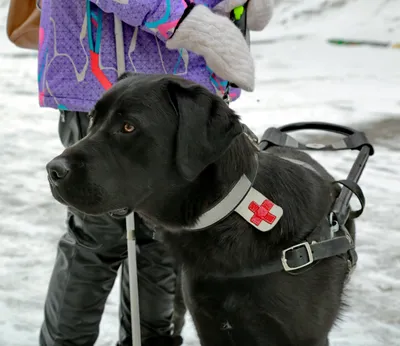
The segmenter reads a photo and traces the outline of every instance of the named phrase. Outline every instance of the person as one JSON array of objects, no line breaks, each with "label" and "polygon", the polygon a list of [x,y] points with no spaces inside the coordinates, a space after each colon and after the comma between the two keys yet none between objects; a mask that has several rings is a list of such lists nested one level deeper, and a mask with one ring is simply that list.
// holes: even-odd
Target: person
[{"label": "person", "polygon": [[[205,0],[200,4],[176,0],[88,0],[82,1],[42,0],[40,4],[41,14],[39,37],[38,72],[39,100],[40,106],[58,109],[60,113],[58,132],[62,143],[67,148],[85,136],[89,121],[88,114],[103,92],[111,87],[125,71],[144,73],[162,73],[179,75],[201,84],[222,97],[228,95],[233,101],[239,97],[241,89],[251,91],[254,87],[254,64],[245,39],[228,17],[233,8],[243,3],[238,0]],[[110,215],[89,216],[68,207],[66,224],[68,230],[60,239],[44,306],[44,318],[39,337],[40,346],[71,345],[75,346],[94,345],[98,337],[100,320],[121,264],[120,332],[118,346],[132,345],[129,304],[129,291],[125,221]],[[138,219],[137,232],[137,257],[142,345],[180,345],[183,339],[173,331],[173,304],[176,282],[176,265],[171,255],[153,232]],[[248,25],[250,30],[261,30],[268,24],[272,10],[271,0],[251,0],[248,6]],[[238,87],[227,88],[228,81]]]}]

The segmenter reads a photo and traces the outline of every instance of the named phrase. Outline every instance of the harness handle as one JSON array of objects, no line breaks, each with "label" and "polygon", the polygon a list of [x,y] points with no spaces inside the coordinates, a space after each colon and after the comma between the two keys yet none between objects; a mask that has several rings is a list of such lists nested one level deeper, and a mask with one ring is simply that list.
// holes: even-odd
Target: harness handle
[{"label": "harness handle", "polygon": [[[334,182],[335,183],[340,183],[343,187],[332,208],[332,215],[334,220],[342,227],[349,218],[354,219],[361,215],[365,206],[365,199],[361,189],[357,184],[366,165],[368,158],[374,154],[374,148],[367,138],[365,133],[346,126],[323,122],[298,122],[285,125],[278,128],[272,127],[267,129],[263,135],[259,146],[261,150],[265,150],[269,147],[275,146],[291,148],[299,150],[329,151],[344,150],[359,150],[358,156],[354,162],[346,179]],[[343,135],[345,136],[335,143],[326,145],[317,143],[302,144],[287,133],[301,130],[319,130]],[[350,211],[350,200],[353,194],[358,198],[361,204],[361,209],[354,211]]]},{"label": "harness handle", "polygon": [[[292,148],[300,150],[310,150],[327,151],[353,149],[360,150],[365,146],[369,147],[369,155],[374,155],[374,148],[367,138],[364,132],[353,129],[352,128],[335,124],[323,122],[299,122],[285,125],[277,128],[273,127],[267,129],[264,133],[261,140],[260,145],[261,150],[264,150],[268,147],[275,146]],[[300,131],[301,130],[319,130],[344,135],[345,137],[332,144],[309,143],[305,144],[301,143],[286,132]]]},{"label": "harness handle", "polygon": [[324,131],[333,132],[349,136],[356,132],[354,129],[341,125],[323,122],[296,122],[298,123],[293,123],[281,126],[279,129],[280,131],[287,132],[302,130],[320,130]]}]

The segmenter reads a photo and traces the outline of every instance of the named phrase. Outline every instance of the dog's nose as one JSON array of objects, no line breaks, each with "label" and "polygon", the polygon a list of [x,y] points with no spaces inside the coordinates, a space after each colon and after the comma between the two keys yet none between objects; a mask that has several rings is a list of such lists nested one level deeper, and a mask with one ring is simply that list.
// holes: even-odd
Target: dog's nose
[{"label": "dog's nose", "polygon": [[49,176],[51,180],[55,183],[56,183],[62,180],[67,176],[70,171],[70,169],[67,160],[64,158],[55,158],[47,164],[46,168]]}]

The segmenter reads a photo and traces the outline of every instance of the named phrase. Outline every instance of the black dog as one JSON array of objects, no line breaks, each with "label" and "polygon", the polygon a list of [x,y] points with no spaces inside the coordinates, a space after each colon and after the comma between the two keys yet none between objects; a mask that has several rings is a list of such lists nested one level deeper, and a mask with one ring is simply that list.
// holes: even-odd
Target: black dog
[{"label": "black dog", "polygon": [[[321,241],[330,228],[327,217],[337,194],[332,177],[316,162],[304,152],[278,148],[260,152],[243,130],[239,118],[223,101],[200,86],[178,77],[154,75],[125,74],[98,102],[91,114],[91,124],[87,137],[66,150],[47,165],[52,193],[57,200],[88,214],[110,213],[116,216],[124,216],[133,210],[149,224],[163,231],[164,239],[183,266],[182,286],[185,302],[192,316],[202,345],[207,346],[243,345],[260,346],[270,345],[319,346],[328,345],[328,335],[340,312],[344,287],[348,272],[347,256],[330,256],[298,270],[283,270],[282,265],[294,264],[317,251],[313,249],[308,254],[306,246],[299,246],[305,252],[296,259],[292,256],[297,251],[288,251],[282,262],[282,251],[292,246],[307,241]],[[226,213],[213,221],[208,211],[218,205],[221,212],[227,209],[221,202],[243,201],[244,194],[238,197],[228,195],[243,177],[252,183],[252,187],[266,197],[267,202],[262,213],[258,213],[259,204],[248,205],[255,217],[247,220],[237,212]],[[267,225],[268,229],[258,230],[257,225]],[[274,216],[267,211],[275,210]]]}]

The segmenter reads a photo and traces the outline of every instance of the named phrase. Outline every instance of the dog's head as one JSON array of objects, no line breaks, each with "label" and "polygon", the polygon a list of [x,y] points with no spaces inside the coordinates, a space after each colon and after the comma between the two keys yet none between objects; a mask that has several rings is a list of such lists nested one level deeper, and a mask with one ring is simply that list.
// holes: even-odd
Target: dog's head
[{"label": "dog's head", "polygon": [[87,136],[66,150],[47,164],[48,175],[53,196],[59,201],[88,214],[99,214],[110,212],[125,214],[122,210],[137,210],[145,203],[149,205],[157,200],[167,203],[169,199],[176,191],[194,183],[201,176],[205,169],[220,157],[242,131],[238,116],[218,97],[199,85],[178,77],[162,75],[145,75],[129,73],[123,75],[117,83],[98,101],[90,115],[91,119]]}]

